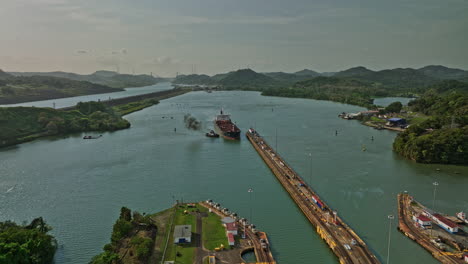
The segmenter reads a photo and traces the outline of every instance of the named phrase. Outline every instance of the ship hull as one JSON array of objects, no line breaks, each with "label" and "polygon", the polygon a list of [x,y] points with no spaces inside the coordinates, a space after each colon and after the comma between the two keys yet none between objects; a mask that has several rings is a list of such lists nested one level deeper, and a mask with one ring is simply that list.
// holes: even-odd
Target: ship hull
[{"label": "ship hull", "polygon": [[215,122],[214,125],[214,127],[217,133],[225,139],[232,140],[240,140],[240,130],[238,131],[223,131]]}]

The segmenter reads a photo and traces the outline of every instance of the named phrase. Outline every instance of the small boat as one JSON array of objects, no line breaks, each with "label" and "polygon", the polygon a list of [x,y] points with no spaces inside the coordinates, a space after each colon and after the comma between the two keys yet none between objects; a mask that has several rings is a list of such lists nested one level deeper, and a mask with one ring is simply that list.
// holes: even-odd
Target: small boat
[{"label": "small boat", "polygon": [[102,137],[102,135],[96,136],[87,135],[86,137],[86,135],[82,138],[85,139],[97,139],[101,137]]},{"label": "small boat", "polygon": [[212,130],[209,131],[211,132],[206,133],[206,136],[209,137],[218,138],[219,136],[220,135],[216,133]]}]

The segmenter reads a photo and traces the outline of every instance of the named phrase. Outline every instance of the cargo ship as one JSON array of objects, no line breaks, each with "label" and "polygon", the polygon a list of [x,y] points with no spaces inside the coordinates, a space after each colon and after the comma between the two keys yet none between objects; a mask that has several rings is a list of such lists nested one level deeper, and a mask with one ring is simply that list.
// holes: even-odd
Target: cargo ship
[{"label": "cargo ship", "polygon": [[233,140],[239,140],[240,138],[240,129],[231,121],[230,116],[223,113],[223,110],[221,110],[219,115],[217,115],[214,121],[214,127],[215,129],[223,138]]}]

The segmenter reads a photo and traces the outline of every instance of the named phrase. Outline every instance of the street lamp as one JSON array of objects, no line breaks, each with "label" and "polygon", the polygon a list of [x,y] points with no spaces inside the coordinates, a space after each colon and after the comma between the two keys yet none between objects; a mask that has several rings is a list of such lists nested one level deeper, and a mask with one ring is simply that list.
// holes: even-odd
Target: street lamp
[{"label": "street lamp", "polygon": [[252,216],[252,197],[253,189],[251,188],[248,189],[249,197],[250,213],[250,221],[251,225],[253,223]]},{"label": "street lamp", "polygon": [[312,153],[309,153],[310,160],[309,169],[309,187],[312,182]]},{"label": "street lamp", "polygon": [[388,215],[389,222],[389,226],[388,241],[387,255],[387,259],[386,263],[389,264],[390,255],[390,251],[391,235],[391,229],[392,221],[394,218],[394,216],[392,215]]},{"label": "street lamp", "polygon": [[[434,189],[433,194],[433,204],[432,209],[435,213],[435,202],[436,192],[437,186],[440,184],[437,182],[433,182]],[[431,230],[430,235],[432,238],[433,234],[434,225],[431,225]]]},{"label": "street lamp", "polygon": [[432,208],[435,212],[435,202],[436,192],[437,186],[440,184],[437,182],[433,182],[434,189],[433,192],[433,204]]}]

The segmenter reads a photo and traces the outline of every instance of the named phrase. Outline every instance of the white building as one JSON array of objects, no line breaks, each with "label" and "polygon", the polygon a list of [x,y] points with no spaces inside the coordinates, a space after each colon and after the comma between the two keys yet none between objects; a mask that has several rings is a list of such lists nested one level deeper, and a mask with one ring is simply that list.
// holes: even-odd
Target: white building
[{"label": "white building", "polygon": [[176,225],[174,229],[174,242],[175,244],[184,243],[191,243],[191,225]]},{"label": "white building", "polygon": [[458,225],[452,221],[438,214],[433,214],[432,217],[433,220],[441,227],[447,231],[451,233],[457,233],[458,231]]},{"label": "white building", "polygon": [[236,223],[237,222],[231,222],[233,223],[228,223],[224,224],[227,233],[232,233],[234,235],[238,235],[238,227]]},{"label": "white building", "polygon": [[423,227],[427,227],[432,225],[432,224],[431,220],[427,217],[421,214],[422,215],[418,215],[420,216],[413,215],[413,219],[419,226]]}]

